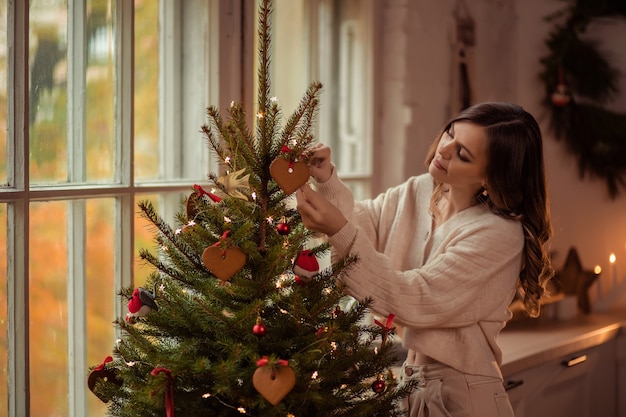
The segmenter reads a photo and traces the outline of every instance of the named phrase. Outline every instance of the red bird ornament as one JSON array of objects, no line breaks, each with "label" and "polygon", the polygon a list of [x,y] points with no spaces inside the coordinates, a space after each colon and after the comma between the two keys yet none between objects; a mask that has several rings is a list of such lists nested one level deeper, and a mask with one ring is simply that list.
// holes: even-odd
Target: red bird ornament
[{"label": "red bird ornament", "polygon": [[137,287],[134,291],[131,298],[128,303],[128,312],[126,316],[126,321],[131,322],[135,318],[143,317],[149,314],[153,310],[158,310],[158,307],[155,301],[156,295],[156,290],[153,292],[147,290],[141,287]]}]

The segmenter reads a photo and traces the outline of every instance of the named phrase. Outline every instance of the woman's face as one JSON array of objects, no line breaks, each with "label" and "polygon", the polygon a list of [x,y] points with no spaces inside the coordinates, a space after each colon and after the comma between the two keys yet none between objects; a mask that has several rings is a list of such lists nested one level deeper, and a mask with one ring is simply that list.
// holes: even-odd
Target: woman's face
[{"label": "woman's face", "polygon": [[484,128],[475,124],[465,121],[457,121],[443,134],[438,144],[434,157],[429,166],[429,172],[438,181],[449,185],[451,189],[455,188],[476,194],[486,182],[487,152],[487,142]]}]

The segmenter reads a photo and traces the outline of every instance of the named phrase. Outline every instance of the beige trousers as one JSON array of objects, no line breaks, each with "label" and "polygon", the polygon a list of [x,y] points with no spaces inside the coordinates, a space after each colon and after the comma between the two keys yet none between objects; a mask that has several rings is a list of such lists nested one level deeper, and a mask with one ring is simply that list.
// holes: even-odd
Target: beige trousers
[{"label": "beige trousers", "polygon": [[512,408],[501,380],[497,378],[465,374],[440,363],[424,365],[403,365],[400,374],[400,386],[411,380],[418,380],[418,386],[408,397],[404,399],[400,407],[407,412],[407,417],[515,417]]}]

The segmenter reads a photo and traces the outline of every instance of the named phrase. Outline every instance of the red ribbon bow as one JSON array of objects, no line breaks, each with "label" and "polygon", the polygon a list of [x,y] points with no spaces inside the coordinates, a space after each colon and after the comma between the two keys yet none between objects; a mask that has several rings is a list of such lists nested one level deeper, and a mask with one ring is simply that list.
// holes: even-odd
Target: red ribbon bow
[{"label": "red ribbon bow", "polygon": [[212,193],[210,193],[204,190],[200,185],[196,184],[195,183],[193,187],[202,197],[202,195],[206,195],[208,197],[213,201],[217,203],[221,202],[222,200],[220,197]]},{"label": "red ribbon bow", "polygon": [[111,356],[107,356],[101,364],[93,369],[99,371],[104,369],[106,364],[113,361],[113,359]]},{"label": "red ribbon bow", "polygon": [[165,393],[165,397],[166,417],[174,417],[174,379],[172,376],[171,370],[161,367],[157,367],[152,370],[151,375],[156,376],[163,372],[166,376],[167,380],[167,389]]},{"label": "red ribbon bow", "polygon": [[383,329],[382,341],[382,345],[386,344],[387,337],[389,332],[394,330],[396,328],[391,326],[395,315],[390,313],[387,318],[385,325],[376,319],[373,321]]},{"label": "red ribbon bow", "polygon": [[[217,247],[224,243],[230,233],[230,230],[225,230],[227,231],[224,231],[220,239],[220,240],[213,244],[213,246]],[[226,256],[226,250],[224,249],[221,254],[223,258],[224,257]]]},{"label": "red ribbon bow", "polygon": [[[269,364],[269,360],[267,356],[264,356],[257,361],[257,366],[259,367],[266,366]],[[288,360],[280,359],[279,359],[273,364],[277,365],[282,366],[288,366]]]},{"label": "red ribbon bow", "polygon": [[[281,148],[281,153],[284,154],[288,154],[292,152],[292,149],[285,145],[284,144]],[[289,159],[289,163],[288,168],[290,173],[292,172],[294,164],[293,158],[293,154]]]}]

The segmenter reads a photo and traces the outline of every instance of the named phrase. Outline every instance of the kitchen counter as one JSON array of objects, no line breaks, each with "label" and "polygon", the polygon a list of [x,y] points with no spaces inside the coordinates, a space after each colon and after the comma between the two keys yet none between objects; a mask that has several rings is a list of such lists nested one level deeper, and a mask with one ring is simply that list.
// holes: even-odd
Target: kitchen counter
[{"label": "kitchen counter", "polygon": [[621,328],[626,326],[626,310],[603,313],[593,313],[589,315],[580,315],[572,319],[560,321],[551,319],[531,319],[527,318],[511,321],[499,336],[498,342],[503,352],[502,372],[505,377],[557,358],[599,345],[617,336]]}]

